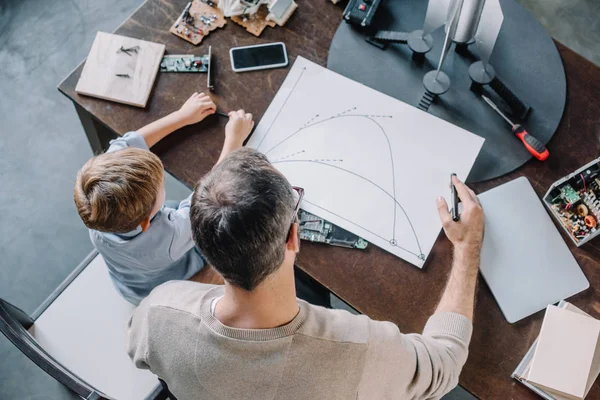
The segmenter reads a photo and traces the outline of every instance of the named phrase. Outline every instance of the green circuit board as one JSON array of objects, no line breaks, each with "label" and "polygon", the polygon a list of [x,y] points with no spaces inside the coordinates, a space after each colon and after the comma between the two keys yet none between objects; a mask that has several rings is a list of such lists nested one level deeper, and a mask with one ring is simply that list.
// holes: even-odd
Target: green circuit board
[{"label": "green circuit board", "polygon": [[210,60],[209,55],[198,56],[190,55],[167,55],[163,57],[160,66],[160,72],[180,72],[199,73],[208,72]]},{"label": "green circuit board", "polygon": [[364,250],[368,246],[368,242],[362,238],[323,219],[313,214],[300,210],[298,214],[299,224],[299,233],[300,239],[309,241],[337,246]]},{"label": "green circuit board", "polygon": [[571,185],[567,184],[568,185],[564,185],[561,189],[561,195],[564,200],[567,204],[574,204],[580,201],[581,199],[580,195],[574,189]]}]

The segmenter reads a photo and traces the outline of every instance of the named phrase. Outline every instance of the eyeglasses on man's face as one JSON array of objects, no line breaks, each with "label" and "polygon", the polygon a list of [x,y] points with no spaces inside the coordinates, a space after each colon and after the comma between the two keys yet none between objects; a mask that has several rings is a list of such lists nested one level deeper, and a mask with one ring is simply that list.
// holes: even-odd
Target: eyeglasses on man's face
[{"label": "eyeglasses on man's face", "polygon": [[301,202],[304,196],[304,189],[300,187],[293,186],[292,188],[294,192],[294,196],[296,200],[295,206],[294,209],[291,220],[291,224],[286,240],[286,244],[288,240],[289,241],[293,224],[297,221],[297,218],[300,207]]}]

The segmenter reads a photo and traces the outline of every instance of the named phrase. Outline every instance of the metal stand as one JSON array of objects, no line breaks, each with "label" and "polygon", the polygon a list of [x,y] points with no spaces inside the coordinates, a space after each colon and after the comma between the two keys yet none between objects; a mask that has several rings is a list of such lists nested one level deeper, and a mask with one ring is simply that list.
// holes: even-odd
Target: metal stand
[{"label": "metal stand", "polygon": [[423,35],[423,30],[416,30],[410,33],[395,31],[379,31],[374,35],[367,38],[367,42],[374,45],[384,50],[389,44],[406,44],[413,51],[412,59],[418,63],[422,64],[425,60],[425,56],[433,47],[433,39],[431,35]]},{"label": "metal stand", "polygon": [[[566,91],[566,82],[561,59],[553,41],[544,28],[521,6],[514,0],[500,0],[504,16],[504,21],[489,62],[476,64],[481,59],[476,46],[467,44],[450,46],[437,79],[431,79],[430,71],[437,71],[445,44],[446,32],[442,27],[432,32],[432,49],[424,53],[422,62],[413,61],[416,45],[411,48],[408,44],[410,33],[422,28],[427,6],[427,1],[396,0],[382,4],[372,26],[384,32],[404,32],[399,42],[388,41],[385,52],[366,42],[364,34],[353,29],[345,23],[341,24],[331,44],[328,63],[330,69],[416,107],[485,138],[486,142],[472,170],[469,181],[473,182],[491,179],[512,171],[531,159],[531,155],[507,127],[505,122],[482,100],[478,93],[485,93],[517,122],[524,122],[528,130],[546,144],[555,132],[564,110]],[[445,92],[445,86],[442,72],[451,80],[451,87]]]}]

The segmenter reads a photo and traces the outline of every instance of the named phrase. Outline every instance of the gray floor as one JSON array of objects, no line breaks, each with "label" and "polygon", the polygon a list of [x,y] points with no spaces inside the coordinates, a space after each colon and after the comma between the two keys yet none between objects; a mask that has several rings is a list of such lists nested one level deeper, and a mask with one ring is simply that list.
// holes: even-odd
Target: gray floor
[{"label": "gray floor", "polygon": [[[0,253],[2,260],[0,271],[0,296],[18,305],[30,314],[91,250],[86,230],[77,216],[72,199],[72,190],[75,174],[91,153],[73,108],[69,101],[57,92],[56,86],[86,55],[97,30],[113,31],[137,6],[142,0],[55,0],[51,1],[33,0],[26,1],[0,0],[0,144]],[[600,3],[596,0],[520,0],[535,13],[555,37],[600,65]],[[17,351],[0,334],[0,399],[68,399],[70,395]],[[167,182],[167,193],[171,199],[183,198],[189,190],[171,178]],[[458,390],[450,399],[465,398]]]},{"label": "gray floor", "polygon": [[[138,7],[142,0],[88,0],[80,1],[54,0],[0,1],[0,78],[0,176],[2,181],[0,208],[0,253],[2,257],[0,272],[0,296],[31,314],[92,249],[86,230],[78,216],[72,200],[74,178],[77,171],[92,153],[71,103],[55,89],[58,83],[86,57],[97,30],[111,32]],[[65,399],[72,396],[12,347],[5,337],[0,334],[0,400]],[[172,199],[182,199],[190,192],[186,187],[171,177],[167,177],[167,192]]]},{"label": "gray floor", "polygon": [[517,0],[523,5],[546,27],[553,37],[596,64],[600,66],[600,0]]}]

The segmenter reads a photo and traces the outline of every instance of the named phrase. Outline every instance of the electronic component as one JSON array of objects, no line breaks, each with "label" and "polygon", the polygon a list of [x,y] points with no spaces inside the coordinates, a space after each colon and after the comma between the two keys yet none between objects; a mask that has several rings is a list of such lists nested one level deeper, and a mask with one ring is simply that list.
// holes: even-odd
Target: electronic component
[{"label": "electronic component", "polygon": [[278,24],[274,21],[266,19],[269,14],[268,9],[261,7],[255,14],[251,14],[237,15],[231,16],[231,20],[235,23],[242,26],[250,33],[257,37],[259,37],[267,26],[274,27]]},{"label": "electronic component", "polygon": [[343,14],[343,18],[349,23],[360,28],[365,28],[371,25],[373,19],[379,7],[381,0],[350,0]]},{"label": "electronic component", "polygon": [[202,56],[186,55],[168,55],[164,56],[160,64],[160,72],[194,72],[199,73],[203,72],[207,73],[207,89],[210,91],[214,91],[214,82],[212,78],[212,71],[211,67],[212,63],[212,46],[209,46],[208,50],[208,54]]},{"label": "electronic component", "polygon": [[544,197],[544,202],[549,208],[576,245],[580,246],[595,237],[599,235],[598,222],[600,218],[600,178],[600,159],[597,159],[564,178],[554,183]]},{"label": "electronic component", "polygon": [[231,18],[232,21],[244,27],[250,33],[258,37],[267,26],[273,27],[282,26],[287,22],[298,6],[295,1],[291,0],[221,0],[218,5],[223,11],[224,15]]},{"label": "electronic component", "polygon": [[297,5],[294,1],[290,0],[272,0],[268,6],[269,10],[269,14],[267,17],[268,20],[272,20],[276,22],[281,26],[285,24],[291,15],[297,7]]},{"label": "electronic component", "polygon": [[577,192],[568,184],[565,184],[560,190],[561,194],[561,198],[568,204],[575,204],[581,200],[581,198]]},{"label": "electronic component", "polygon": [[589,215],[585,217],[584,220],[585,225],[589,228],[594,228],[597,226],[597,222],[595,218],[593,216]]},{"label": "electronic component", "polygon": [[212,6],[215,2],[209,1],[194,0],[188,4],[170,29],[170,32],[183,39],[195,45],[200,44],[203,38],[212,31],[218,28],[222,28],[226,23],[223,13],[219,8]]},{"label": "electronic component", "polygon": [[368,246],[368,242],[356,235],[341,228],[336,226],[329,222],[321,218],[303,210],[299,210],[298,216],[300,229],[299,230],[300,239],[320,243],[349,248],[364,249]]},{"label": "electronic component", "polygon": [[587,207],[583,204],[581,204],[577,206],[577,212],[579,215],[584,217],[588,215],[589,211]]},{"label": "electronic component", "polygon": [[220,0],[218,6],[223,12],[226,17],[238,16],[243,15],[251,15],[256,14],[263,4],[267,4],[269,0]]},{"label": "electronic component", "polygon": [[208,55],[201,56],[187,55],[167,55],[163,57],[160,66],[160,72],[208,72],[209,59]]}]

